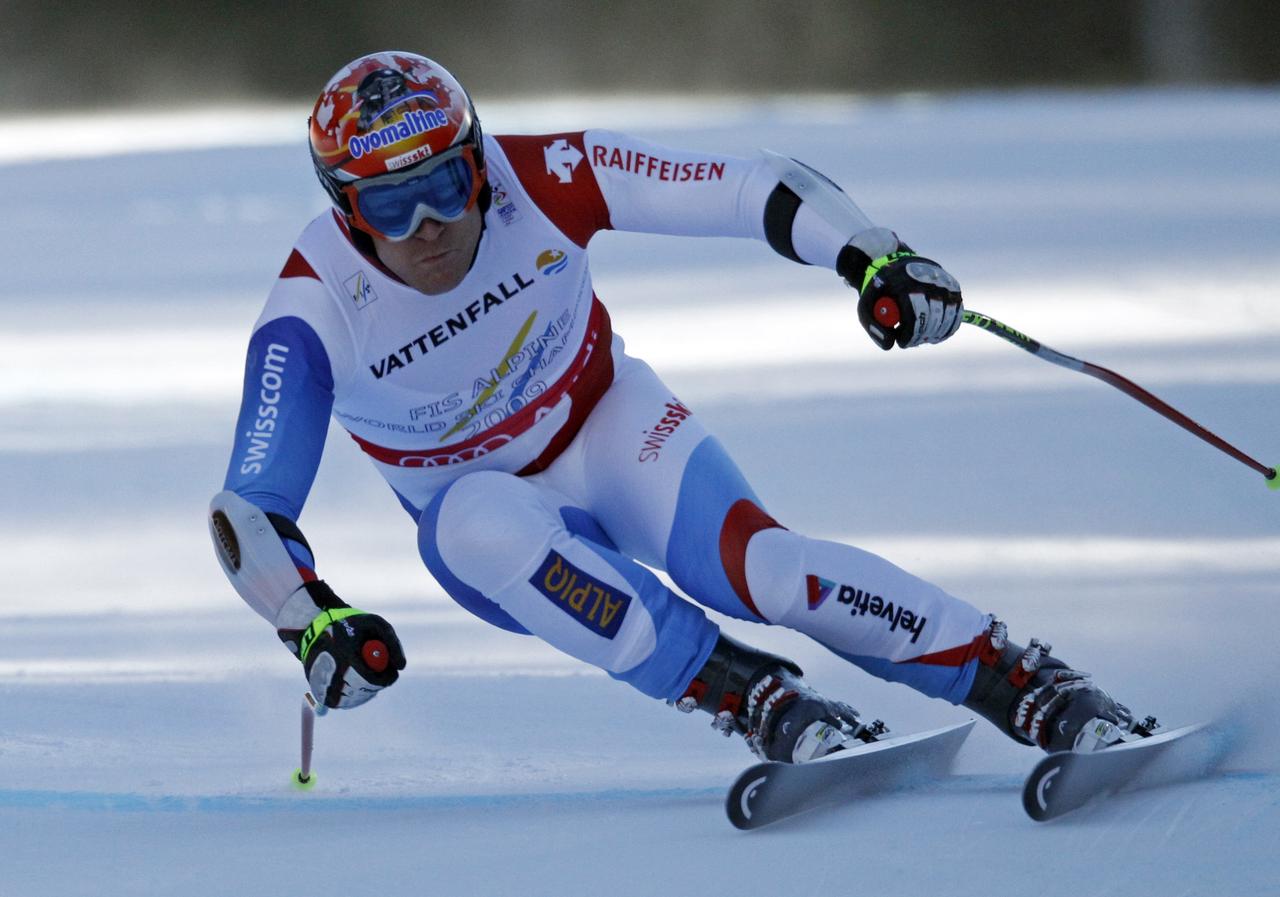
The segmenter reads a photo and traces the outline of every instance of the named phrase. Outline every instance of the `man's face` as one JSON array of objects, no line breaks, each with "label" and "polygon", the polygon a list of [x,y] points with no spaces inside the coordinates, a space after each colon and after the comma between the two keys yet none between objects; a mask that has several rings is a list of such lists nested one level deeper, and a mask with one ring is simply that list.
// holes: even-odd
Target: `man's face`
[{"label": "man's face", "polygon": [[428,295],[442,294],[456,287],[469,271],[482,229],[482,216],[478,204],[472,207],[461,220],[447,224],[425,219],[413,235],[402,241],[391,241],[371,235],[378,256],[382,263],[408,285]]}]

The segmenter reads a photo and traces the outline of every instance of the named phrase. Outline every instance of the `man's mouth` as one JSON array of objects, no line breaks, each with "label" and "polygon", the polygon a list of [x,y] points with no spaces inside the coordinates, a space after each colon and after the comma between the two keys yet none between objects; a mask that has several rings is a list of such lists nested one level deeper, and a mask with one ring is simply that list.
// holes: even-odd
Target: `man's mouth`
[{"label": "man's mouth", "polygon": [[454,251],[450,249],[447,249],[434,254],[427,254],[420,256],[420,261],[426,264],[434,264],[442,260]]}]

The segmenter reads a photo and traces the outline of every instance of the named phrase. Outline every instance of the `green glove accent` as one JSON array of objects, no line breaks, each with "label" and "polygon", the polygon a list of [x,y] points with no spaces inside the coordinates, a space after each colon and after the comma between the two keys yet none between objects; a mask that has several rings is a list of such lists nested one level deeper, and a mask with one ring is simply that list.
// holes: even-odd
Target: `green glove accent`
[{"label": "green glove accent", "polygon": [[299,659],[305,664],[307,660],[309,653],[315,642],[328,626],[343,619],[366,613],[356,608],[347,607],[323,611],[313,619],[308,628],[301,636],[299,647]]},{"label": "green glove accent", "polygon": [[873,260],[867,267],[859,292],[860,296],[865,290],[868,285],[881,268],[899,259],[909,257],[917,256],[916,252],[908,251],[897,251]]}]

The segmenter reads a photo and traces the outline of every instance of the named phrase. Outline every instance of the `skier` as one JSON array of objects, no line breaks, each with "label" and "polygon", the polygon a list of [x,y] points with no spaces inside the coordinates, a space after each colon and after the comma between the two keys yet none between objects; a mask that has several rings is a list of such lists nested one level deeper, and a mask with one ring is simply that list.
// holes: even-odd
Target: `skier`
[{"label": "skier", "polygon": [[530,634],[683,711],[708,711],[716,729],[741,734],[759,757],[801,763],[878,734],[849,707],[807,687],[797,664],[725,637],[697,605],[664,586],[642,563],[665,570],[693,601],[736,618],[791,627],[872,674],[971,709],[1016,739],[1052,751],[1097,749],[1143,732],[1131,713],[1033,639],[1025,649],[991,616],[866,551],[797,534],[771,518],[720,443],[644,362],[627,354],[592,286],[585,247],[598,230],[757,238],[793,262],[830,267],[857,291],[860,323],[883,350],[944,341],[961,323],[961,290],[949,273],[861,215],[853,233],[835,227],[821,211],[840,189],[801,163],[779,157],[746,159],[677,150],[602,130],[532,136],[484,136],[468,93],[442,66],[415,53],[385,52],[359,57],[334,74],[315,104],[309,124],[311,159],[334,206],[307,225],[279,275],[249,342],[241,412],[224,489],[211,501],[210,526],[221,563],[236,589],[302,663],[312,693],[329,708],[355,707],[395,682],[406,660],[393,628],[383,617],[348,606],[317,573],[312,549],[296,523],[318,466],[331,414],[368,456],[416,523],[421,557],[436,580],[463,608],[506,630]]}]

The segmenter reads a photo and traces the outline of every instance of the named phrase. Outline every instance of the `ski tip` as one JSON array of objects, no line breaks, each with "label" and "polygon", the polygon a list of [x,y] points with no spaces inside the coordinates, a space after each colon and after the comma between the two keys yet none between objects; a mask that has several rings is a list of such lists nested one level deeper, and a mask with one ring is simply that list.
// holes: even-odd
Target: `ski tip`
[{"label": "ski tip", "polygon": [[946,775],[957,753],[976,723],[973,718],[936,729],[875,740],[801,764],[759,763],[743,771],[728,790],[725,802],[726,815],[733,826],[740,830],[754,829],[833,804],[857,800]]},{"label": "ski tip", "polygon": [[1025,781],[1022,796],[1023,809],[1034,821],[1043,822],[1057,818],[1118,790],[1124,790],[1203,777],[1219,765],[1232,739],[1219,737],[1221,729],[1208,721],[1159,731],[1139,739],[1119,743],[1099,751],[1079,753],[1068,751],[1049,754],[1041,758]]},{"label": "ski tip", "polygon": [[755,817],[752,803],[761,787],[768,781],[771,763],[762,763],[746,771],[730,790],[726,798],[726,813],[732,825],[739,830],[750,830],[764,823]]},{"label": "ski tip", "polygon": [[1038,822],[1046,821],[1054,816],[1049,801],[1049,797],[1055,778],[1062,772],[1065,762],[1053,763],[1053,754],[1040,761],[1034,773],[1025,781],[1022,797],[1022,802],[1024,810],[1030,818]]}]

